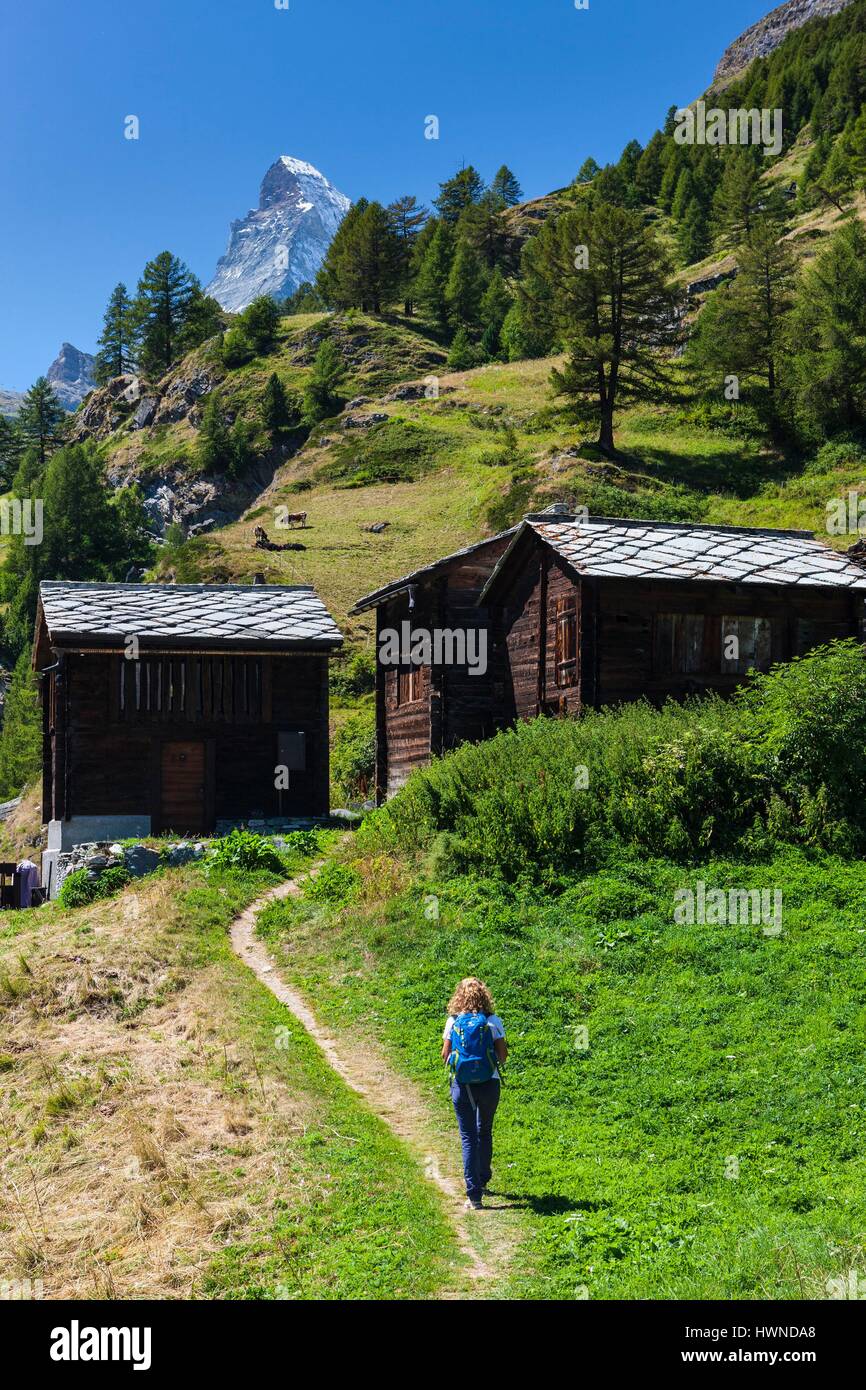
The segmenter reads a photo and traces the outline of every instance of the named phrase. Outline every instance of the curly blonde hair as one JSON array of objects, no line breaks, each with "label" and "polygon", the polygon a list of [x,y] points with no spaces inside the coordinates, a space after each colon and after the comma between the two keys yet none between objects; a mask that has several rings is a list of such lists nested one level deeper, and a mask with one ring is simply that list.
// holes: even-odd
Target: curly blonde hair
[{"label": "curly blonde hair", "polygon": [[482,1013],[489,1016],[496,1012],[490,990],[479,978],[467,977],[460,981],[448,1005],[448,1013],[456,1017],[459,1013]]}]

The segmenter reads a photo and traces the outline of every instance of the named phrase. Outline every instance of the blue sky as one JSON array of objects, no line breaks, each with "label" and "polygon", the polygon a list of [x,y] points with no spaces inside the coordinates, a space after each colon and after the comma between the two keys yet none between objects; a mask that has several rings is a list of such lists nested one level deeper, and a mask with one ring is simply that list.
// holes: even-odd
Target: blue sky
[{"label": "blue sky", "polygon": [[[568,182],[589,153],[603,163],[633,137],[646,141],[672,102],[685,103],[706,86],[724,46],[773,6],[769,0],[728,0],[724,6],[699,5],[693,0],[589,0],[589,10],[576,11],[573,0],[290,0],[286,11],[271,0],[82,0],[18,0],[0,26],[0,386],[24,390],[51,362],[63,339],[93,351],[107,296],[120,279],[133,289],[145,260],[166,247],[182,257],[206,284],[227,241],[229,222],[256,204],[261,176],[279,153],[291,154],[316,164],[345,194],[387,200],[410,191],[429,203],[441,181],[465,160],[489,177],[506,161],[532,197]],[[433,113],[441,119],[440,141],[424,140],[424,118]],[[124,117],[139,116],[140,140],[124,139]]]}]

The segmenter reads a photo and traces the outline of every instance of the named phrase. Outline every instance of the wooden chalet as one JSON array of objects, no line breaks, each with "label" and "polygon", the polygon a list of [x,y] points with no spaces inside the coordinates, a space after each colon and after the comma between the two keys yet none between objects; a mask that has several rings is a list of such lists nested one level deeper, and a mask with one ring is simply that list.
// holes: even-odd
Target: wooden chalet
[{"label": "wooden chalet", "polygon": [[[765,669],[839,637],[864,637],[865,567],[804,532],[578,517],[556,508],[526,517],[520,526],[416,573],[361,601],[361,606],[379,605],[391,621],[390,606],[414,589],[418,622],[437,620],[436,594],[445,594],[444,611],[450,619],[483,625],[489,633],[490,655],[486,676],[464,681],[454,715],[447,719],[450,672],[422,667],[401,674],[399,689],[392,673],[379,673],[378,698],[378,796],[391,795],[412,769],[462,739],[484,737],[510,723],[542,714],[579,715],[582,710],[644,697],[656,703],[708,691],[731,692],[751,668]],[[463,569],[473,573],[461,605],[446,600]],[[442,703],[435,705],[437,689],[445,692],[443,731]]]},{"label": "wooden chalet", "polygon": [[43,582],[40,588],[33,661],[40,678],[44,721],[43,816],[49,827],[49,851],[65,850],[82,842],[169,832],[204,835],[219,822],[322,817],[329,809],[328,659],[343,637],[311,587]]},{"label": "wooden chalet", "polygon": [[[412,769],[463,741],[486,738],[495,730],[498,715],[493,686],[486,676],[470,674],[466,664],[446,665],[405,663],[387,667],[377,660],[376,711],[376,799],[381,801],[402,786]],[[480,602],[481,593],[515,531],[510,530],[466,548],[391,583],[357,601],[352,613],[375,609],[377,654],[384,631],[400,630],[406,622],[419,629],[487,628],[486,613]]]}]

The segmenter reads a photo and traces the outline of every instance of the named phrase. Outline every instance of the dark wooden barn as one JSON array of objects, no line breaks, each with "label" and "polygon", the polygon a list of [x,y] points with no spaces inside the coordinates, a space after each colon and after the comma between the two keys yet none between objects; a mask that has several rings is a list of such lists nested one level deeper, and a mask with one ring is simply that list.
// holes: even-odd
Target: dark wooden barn
[{"label": "dark wooden barn", "polygon": [[583,709],[643,698],[656,702],[708,691],[731,692],[751,668],[763,669],[839,637],[864,635],[865,568],[808,533],[577,517],[558,509],[527,517],[520,526],[396,582],[361,601],[358,607],[377,606],[377,633],[409,616],[414,626],[463,623],[487,631],[488,659],[484,676],[422,660],[394,670],[379,668],[377,692],[377,793],[380,798],[394,793],[412,769],[462,740],[483,738],[513,722],[542,714],[579,715]]},{"label": "dark wooden barn", "polygon": [[837,638],[862,634],[866,569],[807,533],[540,514],[526,518],[512,538],[481,595],[495,636],[493,676],[502,681],[501,723],[548,714],[579,714],[581,710],[644,697],[656,703],[706,691],[731,692],[751,668],[765,669]]},{"label": "dark wooden barn", "polygon": [[[376,712],[377,723],[376,799],[382,800],[402,786],[412,769],[465,740],[487,738],[495,729],[498,715],[493,686],[486,672],[480,671],[479,649],[475,646],[476,661],[402,661],[396,665],[377,660]],[[510,530],[451,555],[399,579],[358,601],[352,613],[375,608],[377,654],[383,650],[383,634],[393,630],[402,636],[405,623],[414,631],[483,633],[487,647],[487,616],[479,601],[482,590],[515,531]]]},{"label": "dark wooden barn", "polygon": [[168,832],[203,835],[221,822],[322,817],[329,811],[328,658],[343,638],[312,587],[293,587],[44,582],[40,589],[33,662],[40,676],[44,720],[43,815],[49,826],[49,850],[64,850],[81,842]]}]

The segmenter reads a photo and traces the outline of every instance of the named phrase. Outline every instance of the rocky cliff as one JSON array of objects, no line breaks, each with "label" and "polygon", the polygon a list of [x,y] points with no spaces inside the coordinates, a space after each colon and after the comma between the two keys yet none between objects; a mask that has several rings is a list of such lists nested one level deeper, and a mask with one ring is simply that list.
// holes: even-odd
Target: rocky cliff
[{"label": "rocky cliff", "polygon": [[754,59],[768,54],[778,47],[789,33],[814,18],[832,16],[846,7],[852,0],[787,0],[739,36],[725,51],[715,71],[712,86],[718,88],[725,86],[745,71]]},{"label": "rocky cliff", "polygon": [[[45,373],[61,405],[69,412],[75,411],[80,403],[95,386],[95,358],[90,354],[81,351],[69,343],[64,342],[57,356]],[[16,414],[22,403],[24,393],[0,389],[0,414],[11,416]]]},{"label": "rocky cliff", "polygon": [[261,185],[259,207],[232,224],[228,248],[217,264],[216,274],[206,289],[224,308],[235,313],[243,309],[258,295],[267,294],[280,298],[288,296],[304,281],[313,281],[340,221],[350,206],[350,200],[337,190],[313,165],[282,155],[267,171]]},{"label": "rocky cliff", "polygon": [[95,387],[95,359],[93,355],[81,351],[69,343],[64,342],[57,356],[48,369],[46,375],[59,401],[67,411],[74,411],[87,394]]}]

